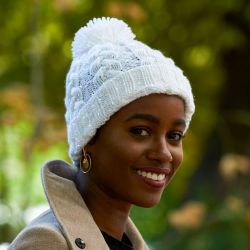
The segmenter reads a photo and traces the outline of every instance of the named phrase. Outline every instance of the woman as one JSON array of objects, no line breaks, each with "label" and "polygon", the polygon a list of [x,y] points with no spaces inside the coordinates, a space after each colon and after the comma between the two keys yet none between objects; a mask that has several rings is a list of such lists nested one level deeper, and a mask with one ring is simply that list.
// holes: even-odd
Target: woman
[{"label": "woman", "polygon": [[183,158],[182,145],[182,138],[188,127],[194,110],[193,96],[189,82],[180,70],[171,59],[165,57],[161,53],[134,39],[134,35],[124,22],[113,18],[94,19],[76,33],[72,46],[73,58],[71,66],[66,79],[66,96],[65,100],[67,129],[69,146],[69,154],[76,168],[70,167],[67,163],[57,160],[46,163],[42,170],[42,181],[47,198],[50,205],[50,210],[41,215],[19,234],[11,245],[9,249],[133,249],[149,249],[129,217],[129,212],[133,204],[143,207],[152,207],[160,201],[162,193],[176,172]]}]

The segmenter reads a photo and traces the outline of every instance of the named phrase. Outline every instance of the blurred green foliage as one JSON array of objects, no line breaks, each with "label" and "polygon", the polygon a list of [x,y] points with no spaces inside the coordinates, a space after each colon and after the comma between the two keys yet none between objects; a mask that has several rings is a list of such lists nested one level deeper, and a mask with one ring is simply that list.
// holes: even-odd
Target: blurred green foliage
[{"label": "blurred green foliage", "polygon": [[184,141],[185,160],[180,171],[165,193],[160,204],[150,209],[134,208],[131,215],[145,238],[155,249],[173,250],[183,249],[212,250],[231,249],[244,250],[250,248],[249,236],[250,230],[249,180],[250,168],[249,158],[250,152],[250,103],[249,99],[250,87],[250,3],[246,0],[223,0],[219,1],[199,0],[150,0],[146,1],[56,0],[18,0],[6,1],[0,0],[0,50],[0,223],[0,242],[10,242],[27,221],[26,216],[29,209],[45,203],[39,176],[40,167],[44,161],[54,158],[60,158],[68,161],[63,101],[65,77],[71,61],[71,43],[75,32],[91,18],[103,16],[115,16],[128,22],[138,39],[162,51],[166,55],[172,57],[183,70],[192,83],[196,104],[196,111],[189,131]]}]

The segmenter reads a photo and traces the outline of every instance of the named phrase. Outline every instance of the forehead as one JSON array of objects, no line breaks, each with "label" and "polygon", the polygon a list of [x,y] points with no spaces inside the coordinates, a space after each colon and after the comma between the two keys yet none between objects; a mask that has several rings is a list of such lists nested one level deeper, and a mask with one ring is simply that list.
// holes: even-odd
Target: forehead
[{"label": "forehead", "polygon": [[127,119],[125,118],[134,114],[141,113],[151,114],[155,116],[159,119],[166,119],[171,117],[174,119],[184,119],[185,115],[185,108],[184,101],[179,97],[174,95],[158,94],[150,94],[152,95],[145,96],[135,100],[123,107],[116,113],[110,118],[113,119],[117,119],[122,118]]}]

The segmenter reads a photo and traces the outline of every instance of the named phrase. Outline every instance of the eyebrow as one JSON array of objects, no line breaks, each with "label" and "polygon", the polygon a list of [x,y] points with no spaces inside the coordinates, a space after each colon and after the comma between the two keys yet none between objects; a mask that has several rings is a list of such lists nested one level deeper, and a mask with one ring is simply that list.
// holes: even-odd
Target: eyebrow
[{"label": "eyebrow", "polygon": [[133,119],[146,120],[152,122],[156,124],[159,124],[160,122],[160,120],[154,116],[150,115],[151,114],[138,113],[136,114],[135,114],[127,118],[126,121],[135,120]]},{"label": "eyebrow", "polygon": [[[127,118],[126,121],[134,120],[135,119],[142,120],[146,120],[156,124],[160,124],[160,120],[154,116],[149,114],[142,113],[139,113],[135,114]],[[178,119],[176,120],[175,120],[173,125],[178,126],[183,126],[184,128],[186,127],[186,123],[184,119]]]},{"label": "eyebrow", "polygon": [[177,119],[174,123],[174,125],[179,126],[184,126],[182,127],[186,128],[186,123],[184,119]]}]

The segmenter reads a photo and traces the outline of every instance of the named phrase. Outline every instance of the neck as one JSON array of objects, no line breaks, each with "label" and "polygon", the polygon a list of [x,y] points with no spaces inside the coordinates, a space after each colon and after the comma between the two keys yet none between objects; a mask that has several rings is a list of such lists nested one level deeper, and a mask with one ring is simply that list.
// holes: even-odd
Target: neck
[{"label": "neck", "polygon": [[89,178],[80,171],[79,171],[77,176],[76,183],[77,187],[90,211],[98,227],[103,231],[115,238],[121,240],[126,228],[126,224],[128,219],[129,213],[132,204],[127,203],[116,198],[104,191],[93,183]]}]

